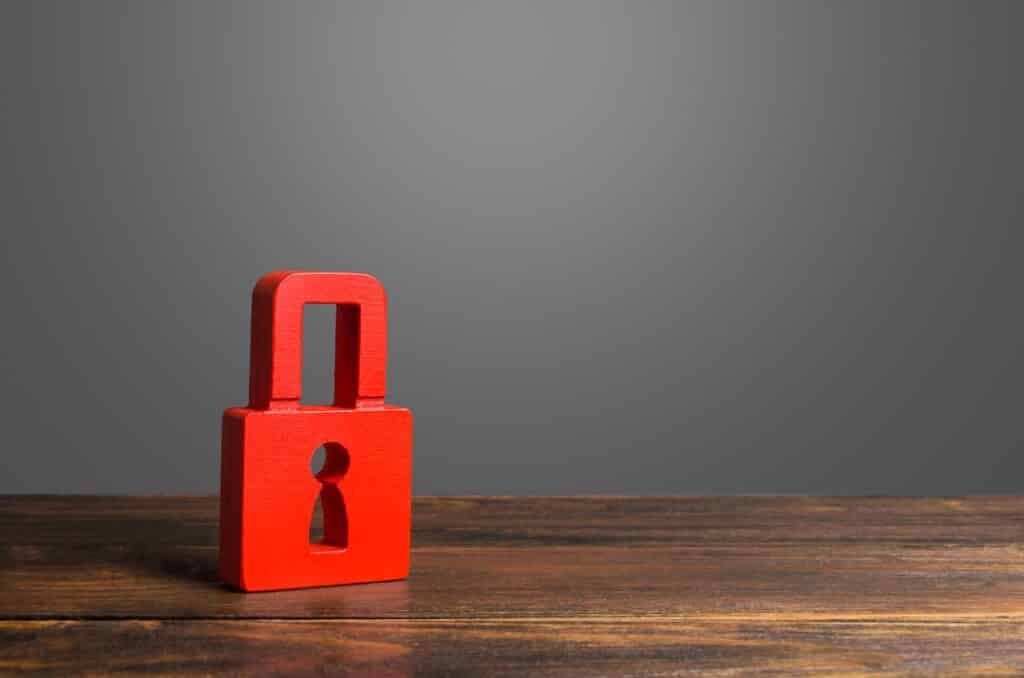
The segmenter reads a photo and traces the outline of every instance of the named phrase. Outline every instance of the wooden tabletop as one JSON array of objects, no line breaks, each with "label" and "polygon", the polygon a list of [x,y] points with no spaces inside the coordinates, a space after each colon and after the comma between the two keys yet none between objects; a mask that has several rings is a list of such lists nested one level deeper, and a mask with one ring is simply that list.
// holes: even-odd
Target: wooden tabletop
[{"label": "wooden tabletop", "polygon": [[63,675],[437,675],[838,675],[1020,675],[1024,670],[1024,497],[922,498],[690,497],[682,498],[421,498],[414,501],[412,575],[405,582],[243,595],[226,589],[216,579],[217,500],[209,497],[23,497],[0,497],[0,673]]}]

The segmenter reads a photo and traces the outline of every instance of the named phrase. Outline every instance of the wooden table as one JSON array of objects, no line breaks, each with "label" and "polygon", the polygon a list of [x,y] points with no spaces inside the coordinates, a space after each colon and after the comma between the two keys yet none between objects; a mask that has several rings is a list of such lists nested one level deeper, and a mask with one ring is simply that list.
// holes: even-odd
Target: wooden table
[{"label": "wooden table", "polygon": [[947,498],[423,498],[415,500],[413,573],[407,582],[243,595],[225,589],[216,580],[217,501],[208,497],[0,497],[0,674],[39,672],[46,675],[141,674],[348,675],[685,675],[1022,675],[1024,669],[1024,497]]}]

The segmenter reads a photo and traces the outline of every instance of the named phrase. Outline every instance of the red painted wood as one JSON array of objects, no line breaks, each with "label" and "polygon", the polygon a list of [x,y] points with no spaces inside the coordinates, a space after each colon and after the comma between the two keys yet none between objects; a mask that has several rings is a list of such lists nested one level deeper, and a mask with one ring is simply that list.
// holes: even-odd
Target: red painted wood
[{"label": "red painted wood", "polygon": [[387,338],[386,295],[383,287],[375,277],[365,274],[351,273],[296,272],[283,271],[267,274],[257,282],[253,292],[250,374],[250,408],[259,409],[291,408],[301,397],[303,305],[309,303],[324,303],[337,305],[335,388],[335,404],[352,407],[359,400],[383,400],[386,390],[386,342]]},{"label": "red painted wood", "polygon": [[[362,273],[275,272],[260,278],[253,291],[249,406],[225,410],[223,419],[221,485],[220,577],[228,584],[245,592],[401,579],[408,575],[411,495],[412,411],[384,403],[386,363],[386,294],[378,280]],[[301,405],[302,311],[306,303],[328,303],[337,306],[334,403],[329,406]],[[316,498],[321,497],[324,514],[324,539],[316,544],[309,543],[309,527]],[[328,450],[325,466],[315,477],[309,470],[310,458],[321,444]]]}]

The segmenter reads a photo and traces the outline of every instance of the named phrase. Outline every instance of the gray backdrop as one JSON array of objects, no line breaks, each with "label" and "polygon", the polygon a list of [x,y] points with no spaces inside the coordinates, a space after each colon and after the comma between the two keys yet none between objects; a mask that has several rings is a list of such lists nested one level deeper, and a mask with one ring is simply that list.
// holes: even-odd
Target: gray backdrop
[{"label": "gray backdrop", "polygon": [[[1022,207],[1024,2],[759,1],[649,2],[627,0],[282,2],[242,0],[3,0],[0,4],[0,220],[4,234],[1,492],[216,492],[221,409],[246,401],[250,289],[262,272],[282,268],[369,271],[385,282],[391,296],[390,400],[416,411],[415,486],[417,493],[1014,493],[1024,488]],[[330,319],[321,306],[308,314],[307,385],[311,402],[328,399]]]}]

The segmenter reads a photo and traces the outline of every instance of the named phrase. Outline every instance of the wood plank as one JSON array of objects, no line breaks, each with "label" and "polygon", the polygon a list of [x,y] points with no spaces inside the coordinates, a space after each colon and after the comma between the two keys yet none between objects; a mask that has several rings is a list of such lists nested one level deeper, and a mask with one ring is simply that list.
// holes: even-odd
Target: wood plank
[{"label": "wood plank", "polygon": [[801,615],[854,618],[873,615],[897,619],[932,615],[989,620],[1024,612],[1024,499],[1016,497],[914,498],[693,497],[673,498],[472,498],[415,500],[413,570],[407,582],[246,595],[225,590],[216,580],[216,500],[212,498],[153,497],[1,497],[0,502],[0,619],[364,618],[427,619],[569,618],[686,618],[755,614],[795,620]]},{"label": "wood plank", "polygon": [[0,673],[55,675],[237,675],[256,676],[349,675],[383,676],[439,675],[662,676],[737,676],[900,676],[907,675],[1016,676],[1024,669],[1024,621],[1020,617],[984,619],[924,615],[911,618],[779,618],[773,615],[737,615],[715,619],[682,618],[638,621],[614,618],[579,620],[558,619],[354,621],[234,621],[0,622]]}]

